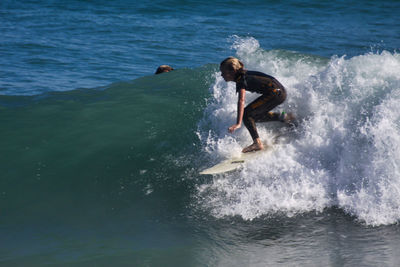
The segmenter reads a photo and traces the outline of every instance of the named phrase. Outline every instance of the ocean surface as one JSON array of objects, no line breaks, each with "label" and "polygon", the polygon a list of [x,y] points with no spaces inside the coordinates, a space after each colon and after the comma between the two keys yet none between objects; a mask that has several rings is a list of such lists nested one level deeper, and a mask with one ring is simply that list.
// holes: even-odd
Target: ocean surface
[{"label": "ocean surface", "polygon": [[[260,1],[102,1],[0,0],[0,266],[393,266],[400,265],[400,1]],[[236,121],[236,97],[234,84],[224,82],[219,73],[219,63],[228,56],[235,56],[243,61],[247,69],[265,72],[277,78],[288,90],[288,100],[276,109],[296,114],[299,126],[291,129],[280,123],[263,123],[258,126],[261,137],[268,144],[277,143],[271,152],[262,154],[237,171],[221,175],[201,176],[198,172],[226,158],[239,155],[242,147],[252,142],[244,126],[232,135],[226,129]],[[156,68],[164,63],[175,67],[175,71],[154,76]],[[247,104],[258,95],[248,93]]]}]

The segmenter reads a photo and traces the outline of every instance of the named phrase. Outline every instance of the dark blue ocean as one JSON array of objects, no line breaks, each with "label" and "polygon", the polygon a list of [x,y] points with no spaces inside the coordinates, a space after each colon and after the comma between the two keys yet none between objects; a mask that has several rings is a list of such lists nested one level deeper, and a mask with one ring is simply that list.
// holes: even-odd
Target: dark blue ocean
[{"label": "dark blue ocean", "polygon": [[[399,266],[400,252],[400,1],[394,1],[153,1],[149,2],[88,0],[84,1],[0,0],[0,266]],[[235,122],[237,97],[234,84],[224,82],[219,73],[219,63],[228,56],[238,57],[249,70],[261,71],[277,78],[288,90],[288,100],[276,109],[295,113],[300,124],[293,130],[279,123],[258,124],[260,136],[268,144],[275,144],[271,152],[262,154],[236,171],[220,175],[199,175],[200,171],[224,159],[239,155],[242,147],[252,142],[244,126],[232,135],[226,129]],[[156,68],[164,63],[176,69],[169,73],[154,75]],[[248,94],[247,103],[258,95]]]}]

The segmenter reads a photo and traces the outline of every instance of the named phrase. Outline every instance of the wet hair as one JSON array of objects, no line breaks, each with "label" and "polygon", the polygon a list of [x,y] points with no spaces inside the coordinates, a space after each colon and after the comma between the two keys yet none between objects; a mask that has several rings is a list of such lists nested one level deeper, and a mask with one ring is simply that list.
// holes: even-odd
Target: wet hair
[{"label": "wet hair", "polygon": [[155,73],[156,74],[158,74],[171,71],[174,70],[173,68],[168,65],[162,65],[158,67]]},{"label": "wet hair", "polygon": [[225,70],[237,72],[237,71],[242,70],[244,69],[244,65],[241,61],[234,57],[229,57],[225,59],[220,63],[220,70],[225,69]]}]

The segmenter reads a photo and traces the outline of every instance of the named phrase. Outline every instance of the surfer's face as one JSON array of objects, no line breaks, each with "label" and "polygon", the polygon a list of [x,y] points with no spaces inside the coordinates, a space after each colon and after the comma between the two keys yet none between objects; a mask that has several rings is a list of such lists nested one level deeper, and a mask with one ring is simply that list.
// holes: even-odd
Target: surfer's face
[{"label": "surfer's face", "polygon": [[225,69],[220,69],[221,71],[221,75],[224,79],[226,82],[233,81],[234,81],[235,76],[235,72]]}]

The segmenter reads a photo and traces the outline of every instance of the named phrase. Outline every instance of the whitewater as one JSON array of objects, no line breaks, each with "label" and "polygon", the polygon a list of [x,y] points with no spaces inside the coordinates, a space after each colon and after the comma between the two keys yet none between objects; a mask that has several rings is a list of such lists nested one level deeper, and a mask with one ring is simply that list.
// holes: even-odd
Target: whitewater
[{"label": "whitewater", "polygon": [[[287,101],[276,109],[295,113],[299,122],[294,134],[278,142],[278,148],[248,163],[242,170],[229,174],[214,176],[209,182],[198,186],[198,201],[216,217],[239,216],[246,220],[283,214],[289,217],[306,212],[323,212],[325,208],[338,207],[361,223],[372,226],[396,224],[400,219],[400,111],[397,107],[400,99],[400,54],[386,51],[375,51],[350,58],[345,55],[326,58],[279,50],[264,51],[255,38],[235,38],[232,48],[247,69],[261,71],[276,77],[288,89]],[[202,144],[202,149],[211,162],[239,154],[242,147],[252,142],[250,136],[244,126],[234,135],[228,133],[227,129],[236,119],[237,97],[234,84],[224,82],[219,72],[215,72],[215,83],[210,88],[210,97],[202,119],[199,123],[197,132]],[[284,128],[281,123],[259,123],[260,137],[272,145],[274,139]],[[258,95],[254,94],[247,99],[247,104]]]}]

